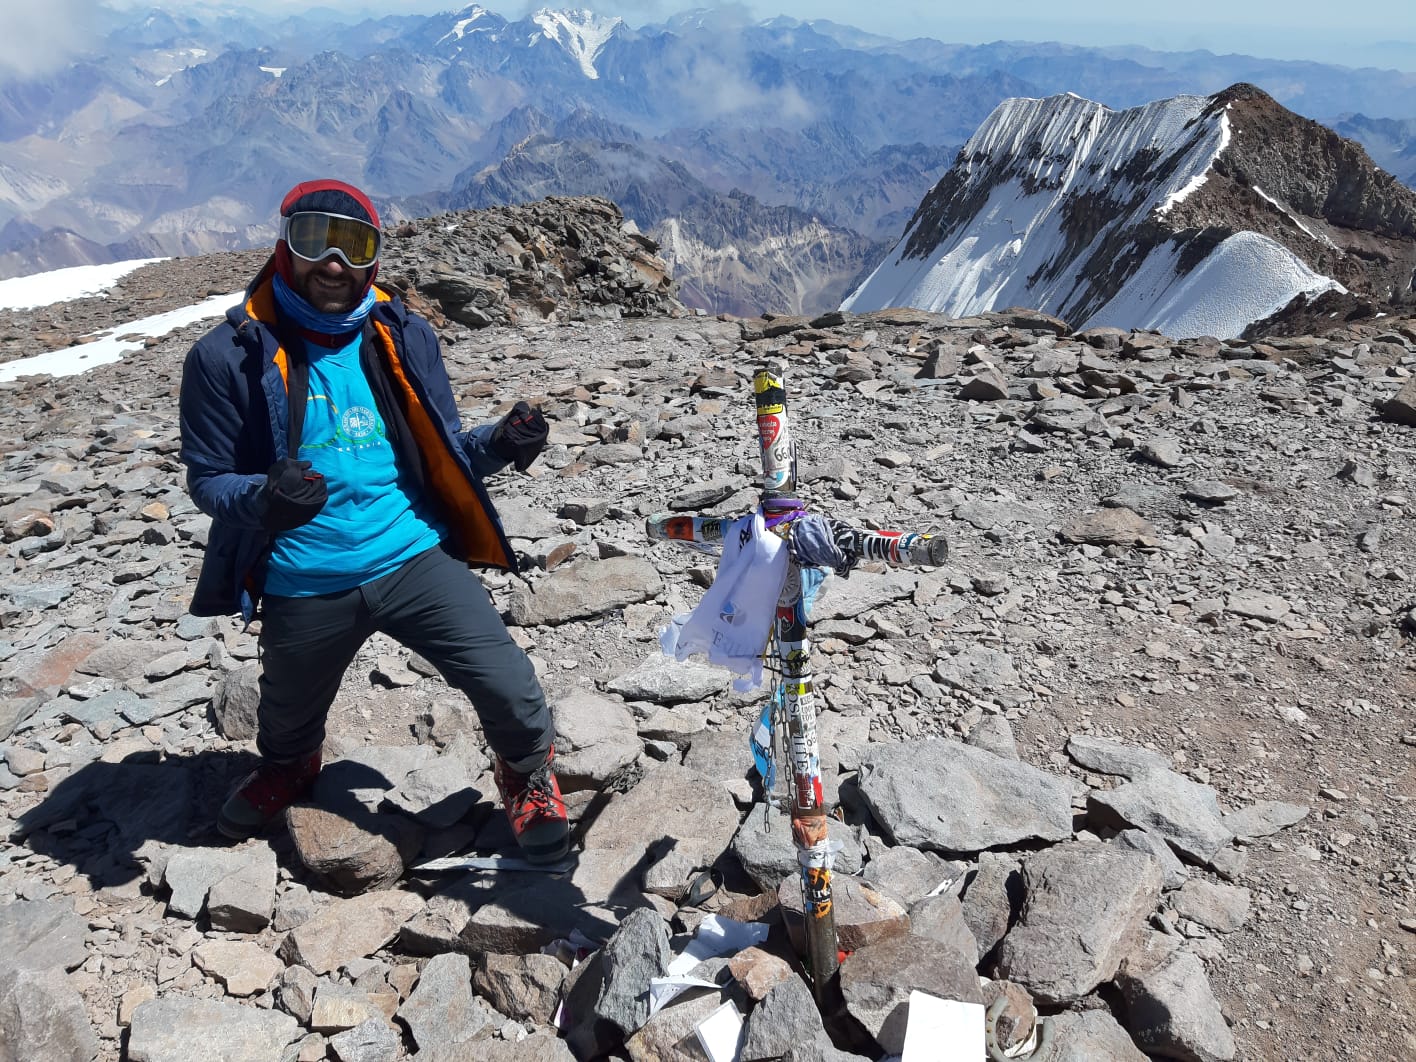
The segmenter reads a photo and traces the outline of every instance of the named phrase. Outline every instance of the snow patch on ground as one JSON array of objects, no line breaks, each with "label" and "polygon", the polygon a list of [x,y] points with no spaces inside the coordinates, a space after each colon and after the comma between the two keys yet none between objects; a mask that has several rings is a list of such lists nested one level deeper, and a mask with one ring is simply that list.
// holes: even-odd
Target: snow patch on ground
[{"label": "snow patch on ground", "polygon": [[200,303],[124,324],[102,333],[90,342],[0,364],[0,384],[27,375],[71,376],[101,365],[119,361],[124,354],[141,349],[145,338],[163,336],[179,328],[210,318],[220,317],[244,296],[244,290],[210,297]]},{"label": "snow patch on ground", "polygon": [[105,296],[107,290],[123,278],[140,267],[165,260],[161,258],[152,258],[94,265],[75,266],[33,275],[0,280],[0,309],[29,309],[89,296]]}]

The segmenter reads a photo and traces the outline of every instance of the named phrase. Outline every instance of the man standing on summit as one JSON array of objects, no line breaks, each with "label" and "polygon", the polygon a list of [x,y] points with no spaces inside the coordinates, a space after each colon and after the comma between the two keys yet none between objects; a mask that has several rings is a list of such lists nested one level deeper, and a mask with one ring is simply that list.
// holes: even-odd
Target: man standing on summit
[{"label": "man standing on summit", "polygon": [[229,795],[217,819],[222,834],[237,839],[252,836],[289,805],[307,796],[319,771],[327,715],[347,666],[369,635],[381,630],[427,658],[474,705],[496,760],[495,777],[515,835],[529,860],[558,860],[568,849],[567,815],[551,767],[554,725],[528,656],[512,641],[471,565],[515,569],[515,560],[481,479],[511,464],[523,472],[546,444],[546,423],[522,401],[498,422],[463,431],[436,336],[427,322],[373,283],[382,249],[378,215],[366,195],[341,181],[299,183],[283,200],[276,250],[226,320],[195,344],[185,362],[181,390],[181,455],[191,496],[213,522],[191,609],[197,616],[239,612],[248,620],[261,608],[258,768]]}]

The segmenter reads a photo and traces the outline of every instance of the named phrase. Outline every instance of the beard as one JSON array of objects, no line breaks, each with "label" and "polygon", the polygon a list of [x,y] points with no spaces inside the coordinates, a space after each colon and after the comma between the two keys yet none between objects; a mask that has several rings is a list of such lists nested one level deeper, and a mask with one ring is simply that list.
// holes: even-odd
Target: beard
[{"label": "beard", "polygon": [[348,271],[334,278],[318,271],[312,271],[299,280],[296,290],[317,312],[331,314],[348,313],[359,304],[362,287],[362,278],[357,279]]}]

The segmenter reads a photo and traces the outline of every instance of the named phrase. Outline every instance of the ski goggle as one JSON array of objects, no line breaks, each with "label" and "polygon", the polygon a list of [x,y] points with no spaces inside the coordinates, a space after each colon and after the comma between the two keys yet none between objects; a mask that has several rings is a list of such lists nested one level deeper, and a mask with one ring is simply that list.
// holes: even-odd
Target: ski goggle
[{"label": "ski goggle", "polygon": [[367,222],[346,216],[321,212],[298,212],[281,219],[279,238],[285,241],[291,252],[304,260],[315,262],[334,255],[351,268],[369,268],[378,261],[381,241],[379,230]]}]

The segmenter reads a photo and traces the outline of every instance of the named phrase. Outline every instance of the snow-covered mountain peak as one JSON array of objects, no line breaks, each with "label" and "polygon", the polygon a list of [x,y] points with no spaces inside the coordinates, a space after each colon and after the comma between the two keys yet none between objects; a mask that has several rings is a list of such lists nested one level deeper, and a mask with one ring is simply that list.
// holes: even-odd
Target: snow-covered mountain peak
[{"label": "snow-covered mountain peak", "polygon": [[842,307],[857,311],[909,305],[959,317],[1016,305],[1046,311],[1078,327],[1105,325],[1153,328],[1171,335],[1237,336],[1247,325],[1282,308],[1297,296],[1350,286],[1392,288],[1416,246],[1398,241],[1377,264],[1363,249],[1373,229],[1395,233],[1409,227],[1410,194],[1378,171],[1353,144],[1334,151],[1331,132],[1286,110],[1250,85],[1237,85],[1215,96],[1180,96],[1118,111],[1069,93],[1041,99],[1009,98],[993,111],[962,148],[953,166],[920,205],[897,246]]},{"label": "snow-covered mountain peak", "polygon": [[436,43],[461,40],[469,33],[494,31],[504,24],[500,18],[480,5],[473,3],[453,13],[453,25],[449,32],[439,39]]},{"label": "snow-covered mountain peak", "polygon": [[535,12],[530,18],[540,29],[539,36],[557,43],[574,58],[587,78],[598,79],[600,74],[593,63],[596,57],[618,28],[625,24],[620,17],[604,18],[586,9],[558,10],[544,8]]}]

